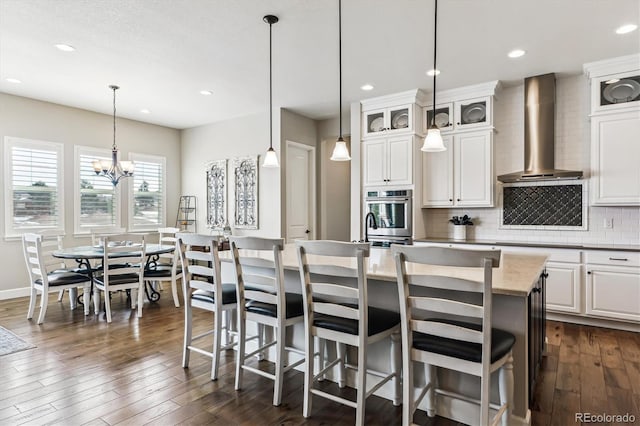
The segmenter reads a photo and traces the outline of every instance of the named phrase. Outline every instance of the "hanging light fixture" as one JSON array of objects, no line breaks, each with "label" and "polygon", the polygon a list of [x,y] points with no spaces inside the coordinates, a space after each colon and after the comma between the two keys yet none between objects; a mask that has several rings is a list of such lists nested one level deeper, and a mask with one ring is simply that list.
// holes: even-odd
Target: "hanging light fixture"
[{"label": "hanging light fixture", "polygon": [[337,140],[330,160],[337,161],[347,161],[351,160],[348,149],[342,135],[342,67],[341,28],[341,0],[339,0],[339,71],[339,109],[338,107],[339,115],[339,136]]},{"label": "hanging light fixture", "polygon": [[278,17],[271,15],[267,15],[263,17],[263,21],[269,24],[269,77],[270,121],[270,146],[264,158],[263,167],[278,168],[279,164],[276,152],[273,148],[272,143],[273,138],[272,131],[273,124],[272,113],[273,108],[272,95],[272,25],[278,22]]},{"label": "hanging light fixture", "polygon": [[438,0],[435,0],[434,21],[434,43],[433,88],[433,110],[432,119],[423,145],[421,150],[427,152],[439,152],[447,150],[444,145],[440,131],[438,127],[435,123],[436,99],[436,76],[438,73],[436,65],[437,53],[437,6]]},{"label": "hanging light fixture", "polygon": [[116,91],[120,87],[115,85],[110,85],[109,87],[113,92],[113,134],[112,157],[111,161],[105,160],[97,160],[92,162],[93,167],[96,174],[97,175],[105,177],[111,181],[114,187],[117,185],[121,178],[129,177],[133,176],[134,167],[134,163],[130,161],[124,161],[118,162],[118,150],[116,144]]}]

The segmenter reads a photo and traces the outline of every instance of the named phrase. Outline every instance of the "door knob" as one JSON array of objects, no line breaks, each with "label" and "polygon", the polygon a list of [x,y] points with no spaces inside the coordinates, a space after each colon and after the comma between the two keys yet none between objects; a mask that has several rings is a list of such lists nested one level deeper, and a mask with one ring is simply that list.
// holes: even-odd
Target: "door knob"
[{"label": "door knob", "polygon": [[305,234],[309,234],[310,232],[311,231],[307,229],[306,231],[305,229]]}]

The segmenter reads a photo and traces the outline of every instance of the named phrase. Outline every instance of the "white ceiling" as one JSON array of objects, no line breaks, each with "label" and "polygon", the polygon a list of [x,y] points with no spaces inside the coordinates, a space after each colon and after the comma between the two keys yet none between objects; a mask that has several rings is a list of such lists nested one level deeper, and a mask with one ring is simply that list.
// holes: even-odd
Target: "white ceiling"
[{"label": "white ceiling", "polygon": [[[122,86],[117,96],[118,116],[181,129],[268,110],[268,25],[261,20],[265,14],[276,14],[281,21],[273,26],[273,103],[317,120],[337,116],[338,95],[338,0],[0,0],[0,92],[112,114],[110,83]],[[525,77],[554,71],[560,76],[581,73],[583,63],[640,52],[640,31],[618,36],[613,30],[625,23],[640,23],[640,0],[440,0],[438,14],[438,90],[499,79],[505,84],[518,84]],[[343,0],[343,107],[356,100],[420,87],[430,90],[432,81],[424,72],[433,67],[433,0]],[[528,51],[524,57],[514,60],[505,54],[516,47]],[[75,46],[76,52],[65,53],[53,47],[59,42]],[[376,86],[372,92],[362,92],[359,87],[367,82]],[[21,84],[10,84],[4,79],[13,77],[22,80]],[[201,89],[213,90],[213,96],[199,95]],[[139,112],[146,107],[151,114]]]}]

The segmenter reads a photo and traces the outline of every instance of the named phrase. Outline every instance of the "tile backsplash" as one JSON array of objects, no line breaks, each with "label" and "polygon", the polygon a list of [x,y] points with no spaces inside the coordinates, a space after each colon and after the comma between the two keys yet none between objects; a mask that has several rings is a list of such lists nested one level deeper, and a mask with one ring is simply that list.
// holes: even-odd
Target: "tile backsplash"
[{"label": "tile backsplash", "polygon": [[[426,209],[426,221],[425,236],[436,238],[452,238],[453,226],[447,221],[453,216],[466,214],[474,218],[474,226],[467,227],[467,239],[484,239],[502,241],[522,241],[560,243],[611,244],[640,244],[640,207],[588,207],[588,192],[582,196],[587,218],[586,229],[573,230],[561,229],[512,229],[501,226],[502,202],[499,196],[502,192],[502,184],[496,182],[495,193],[498,200],[494,208],[449,209]],[[585,191],[588,191],[590,131],[589,126],[589,98],[588,81],[584,75],[556,79],[556,122],[555,167],[561,169],[585,171]],[[522,170],[524,163],[524,87],[506,87],[500,92],[494,108],[494,123],[497,130],[494,136],[494,158],[496,175]],[[612,219],[613,228],[605,230],[604,219]]]},{"label": "tile backsplash", "polygon": [[502,206],[503,204],[502,226],[519,227],[533,227],[542,226],[565,227],[569,229],[582,228],[586,219],[583,215],[583,183],[573,184],[551,185],[544,185],[540,184],[518,185],[505,185],[503,189]]}]

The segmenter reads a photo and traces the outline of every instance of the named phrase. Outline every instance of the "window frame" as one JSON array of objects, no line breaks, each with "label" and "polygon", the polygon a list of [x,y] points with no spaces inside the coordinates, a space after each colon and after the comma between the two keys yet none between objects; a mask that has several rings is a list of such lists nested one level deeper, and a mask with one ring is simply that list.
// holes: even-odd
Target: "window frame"
[{"label": "window frame", "polygon": [[[4,239],[12,239],[19,238],[24,232],[39,232],[44,231],[61,234],[65,234],[64,193],[64,144],[57,142],[38,140],[34,139],[5,136],[3,153],[4,155],[4,184],[3,182],[5,211],[4,212],[5,218]],[[15,227],[13,221],[14,216],[13,211],[14,207],[13,198],[13,185],[12,172],[14,171],[12,150],[14,147],[37,150],[52,151],[56,151],[56,185],[57,225],[53,226],[35,226],[19,228]]]},{"label": "window frame", "polygon": [[81,214],[81,194],[80,190],[81,182],[81,171],[80,156],[92,156],[98,158],[111,159],[111,150],[85,146],[75,145],[74,150],[74,235],[88,235],[92,232],[102,227],[106,229],[117,227],[122,227],[122,192],[119,185],[115,187],[114,198],[117,204],[115,210],[115,223],[107,225],[94,225],[82,227],[80,222]]},{"label": "window frame", "polygon": [[[166,227],[167,205],[167,172],[166,168],[167,161],[166,157],[148,154],[129,152],[128,159],[136,164],[132,178],[127,178],[129,195],[128,198],[128,220],[129,230],[134,231],[154,231],[162,227]],[[136,226],[134,218],[135,196],[134,184],[138,167],[137,162],[143,162],[160,164],[161,170],[162,187],[161,190],[161,210],[159,214],[159,223],[145,226]]]}]

